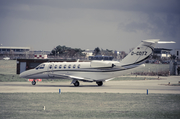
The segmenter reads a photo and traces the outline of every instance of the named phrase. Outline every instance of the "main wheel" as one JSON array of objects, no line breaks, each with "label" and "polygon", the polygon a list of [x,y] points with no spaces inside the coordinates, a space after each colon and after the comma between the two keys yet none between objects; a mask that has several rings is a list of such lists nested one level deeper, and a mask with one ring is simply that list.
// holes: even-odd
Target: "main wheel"
[{"label": "main wheel", "polygon": [[36,85],[36,81],[34,79],[32,82],[32,85]]},{"label": "main wheel", "polygon": [[77,80],[74,84],[74,86],[77,86],[75,87],[79,86],[79,82]]},{"label": "main wheel", "polygon": [[103,84],[102,80],[101,82],[96,82],[98,86],[102,86]]}]

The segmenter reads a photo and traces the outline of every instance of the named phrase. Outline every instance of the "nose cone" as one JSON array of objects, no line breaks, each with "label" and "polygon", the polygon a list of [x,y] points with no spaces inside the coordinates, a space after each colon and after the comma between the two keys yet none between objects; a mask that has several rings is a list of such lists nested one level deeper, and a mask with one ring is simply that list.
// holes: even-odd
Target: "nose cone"
[{"label": "nose cone", "polygon": [[19,77],[24,78],[26,78],[26,72],[22,72],[19,76]]}]

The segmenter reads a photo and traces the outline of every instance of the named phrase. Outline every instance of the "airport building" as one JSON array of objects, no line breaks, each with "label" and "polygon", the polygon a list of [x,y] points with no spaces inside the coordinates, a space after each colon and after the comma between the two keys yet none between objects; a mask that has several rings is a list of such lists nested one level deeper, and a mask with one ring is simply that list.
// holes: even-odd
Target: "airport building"
[{"label": "airport building", "polygon": [[14,52],[14,54],[22,54],[22,52],[26,52],[30,51],[30,47],[8,47],[0,46],[0,52],[1,54],[10,53]]},{"label": "airport building", "polygon": [[43,50],[37,51],[32,51],[30,47],[10,47],[0,46],[0,59],[2,59],[6,57],[10,58],[11,59],[46,59],[48,55],[49,53],[50,55],[50,51],[41,51]]},{"label": "airport building", "polygon": [[154,50],[153,54],[159,56],[161,59],[166,58],[170,58],[171,56],[170,52],[172,49],[158,48],[154,48]]},{"label": "airport building", "polygon": [[86,49],[84,52],[81,53],[83,53],[87,56],[85,58],[87,59],[91,56],[93,56],[93,50]]},{"label": "airport building", "polygon": [[8,57],[12,59],[17,58],[26,58],[31,54],[32,54],[30,51],[30,47],[10,47],[0,46],[0,59],[2,59],[4,57]]}]

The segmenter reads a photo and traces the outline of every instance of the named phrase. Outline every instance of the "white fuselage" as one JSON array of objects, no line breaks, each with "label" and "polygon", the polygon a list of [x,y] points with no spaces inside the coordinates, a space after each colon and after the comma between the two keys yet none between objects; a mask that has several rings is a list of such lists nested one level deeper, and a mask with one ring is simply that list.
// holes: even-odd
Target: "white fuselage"
[{"label": "white fuselage", "polygon": [[[35,79],[39,78],[46,79],[53,78],[66,79],[77,79],[83,81],[91,82],[96,81],[104,81],[114,77],[119,76],[125,73],[130,72],[134,69],[140,66],[145,66],[143,65],[134,65],[122,67],[122,66],[119,62],[115,61],[93,61],[91,62],[54,62],[44,63],[40,65],[34,69],[29,70],[20,74],[20,77]],[[131,70],[126,70],[129,69]]]}]

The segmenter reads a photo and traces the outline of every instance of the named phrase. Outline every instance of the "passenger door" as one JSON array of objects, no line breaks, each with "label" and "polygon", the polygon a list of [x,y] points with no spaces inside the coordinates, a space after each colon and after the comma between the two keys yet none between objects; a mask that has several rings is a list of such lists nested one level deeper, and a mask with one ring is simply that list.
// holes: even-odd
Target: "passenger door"
[{"label": "passenger door", "polygon": [[53,72],[54,64],[52,62],[50,65],[49,63],[48,70],[48,75],[51,79],[52,78],[54,77]]}]

